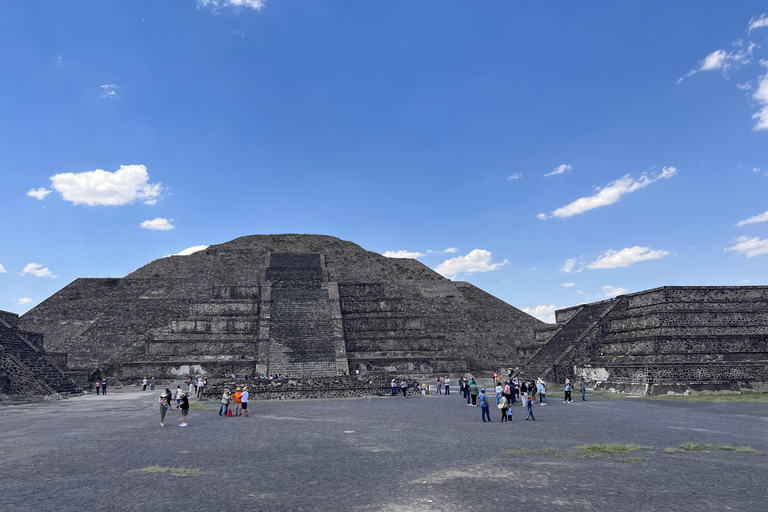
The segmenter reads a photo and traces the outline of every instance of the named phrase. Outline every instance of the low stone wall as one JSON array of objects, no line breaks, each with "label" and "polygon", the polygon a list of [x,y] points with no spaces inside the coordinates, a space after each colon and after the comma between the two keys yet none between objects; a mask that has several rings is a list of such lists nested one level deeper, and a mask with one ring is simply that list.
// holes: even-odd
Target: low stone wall
[{"label": "low stone wall", "polygon": [[[347,398],[391,395],[391,378],[361,379],[354,377],[291,379],[287,378],[269,380],[265,379],[250,380],[247,384],[251,400],[298,399],[329,398]],[[203,394],[204,398],[219,400],[225,387],[241,387],[247,383],[240,381],[232,382],[224,379],[214,382],[210,382]],[[407,379],[408,386],[407,391],[408,395],[420,394],[419,381],[412,379]],[[401,380],[396,378],[398,394],[402,395],[400,384]]]}]

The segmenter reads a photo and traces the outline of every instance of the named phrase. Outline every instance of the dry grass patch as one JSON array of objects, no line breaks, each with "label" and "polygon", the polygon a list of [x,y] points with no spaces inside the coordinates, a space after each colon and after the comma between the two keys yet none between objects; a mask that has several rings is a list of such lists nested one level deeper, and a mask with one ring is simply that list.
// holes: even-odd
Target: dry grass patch
[{"label": "dry grass patch", "polygon": [[200,477],[200,468],[180,468],[164,467],[157,465],[152,465],[144,468],[140,471],[147,473],[169,473],[175,477]]}]

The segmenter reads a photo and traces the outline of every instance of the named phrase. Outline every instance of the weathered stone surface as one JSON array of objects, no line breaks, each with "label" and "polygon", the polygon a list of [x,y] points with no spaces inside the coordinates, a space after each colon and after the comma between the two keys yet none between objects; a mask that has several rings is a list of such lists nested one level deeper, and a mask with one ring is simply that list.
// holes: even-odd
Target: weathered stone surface
[{"label": "weathered stone surface", "polygon": [[522,363],[525,352],[516,348],[537,346],[533,329],[547,325],[469,284],[447,280],[416,260],[390,259],[334,237],[315,235],[257,235],[239,238],[188,256],[173,256],[156,260],[121,279],[78,279],[25,314],[20,321],[22,328],[44,333],[47,348],[68,353],[71,366],[117,372],[124,379],[147,377],[166,378],[208,373],[279,373],[299,377],[324,376],[361,372],[456,371]]},{"label": "weathered stone surface", "polygon": [[647,384],[661,389],[673,384],[688,386],[719,385],[730,389],[739,381],[745,389],[752,388],[752,383],[768,381],[768,286],[735,286],[731,287],[664,287],[557,311],[557,327],[537,332],[537,336],[550,335],[549,340],[532,358],[522,372],[527,377],[543,376],[553,383],[578,375],[614,384]]}]

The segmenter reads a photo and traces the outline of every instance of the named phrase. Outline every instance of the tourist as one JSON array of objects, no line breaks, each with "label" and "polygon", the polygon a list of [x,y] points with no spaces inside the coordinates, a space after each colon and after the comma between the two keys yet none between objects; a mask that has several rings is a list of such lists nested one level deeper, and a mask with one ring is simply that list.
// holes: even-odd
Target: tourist
[{"label": "tourist", "polygon": [[514,378],[512,382],[513,386],[513,391],[516,398],[519,399],[520,397],[520,389],[519,384],[517,378]]},{"label": "tourist", "polygon": [[233,373],[232,372],[231,377],[233,384],[236,382],[236,375],[237,374]]},{"label": "tourist", "polygon": [[187,418],[189,410],[189,403],[188,399],[189,395],[188,393],[183,393],[182,396],[180,405],[182,417],[182,423],[178,426],[183,427],[187,427]]},{"label": "tourist", "polygon": [[539,390],[539,394],[541,402],[541,405],[547,405],[546,396],[547,389],[546,387],[546,383],[543,381],[541,381],[541,386]]},{"label": "tourist", "polygon": [[150,389],[153,393],[156,388],[155,378],[153,377],[151,380],[150,385]]},{"label": "tourist", "polygon": [[445,394],[448,395],[450,394],[450,379],[447,375],[445,378]]},{"label": "tourist", "polygon": [[507,421],[508,409],[509,404],[508,400],[506,396],[502,396],[498,405],[501,411],[501,420],[502,422]]},{"label": "tourist", "polygon": [[104,379],[102,381],[102,394],[105,395],[107,394],[107,381],[108,380]]},{"label": "tourist", "polygon": [[240,387],[237,387],[234,396],[234,403],[235,405],[234,416],[240,416],[241,414],[241,399],[242,391]]},{"label": "tourist", "polygon": [[496,403],[497,407],[500,404],[502,396],[503,388],[500,382],[497,382],[494,390],[495,392],[496,399]]},{"label": "tourist", "polygon": [[188,394],[191,396],[195,394],[195,386],[194,381],[191,377],[188,383]]},{"label": "tourist", "polygon": [[564,403],[572,403],[571,395],[572,387],[570,380],[571,379],[566,379],[566,382],[564,388]]},{"label": "tourist", "polygon": [[244,416],[245,417],[249,417],[248,410],[248,406],[249,396],[248,387],[244,385],[241,395],[242,412]]},{"label": "tourist", "polygon": [[465,389],[464,382],[463,378],[460,378],[458,382],[459,382],[459,390],[462,396],[462,398],[466,398],[466,394]]},{"label": "tourist", "polygon": [[465,378],[463,381],[464,385],[464,395],[466,399],[466,404],[470,406],[471,406],[471,402],[470,387],[468,382]]},{"label": "tourist", "polygon": [[396,396],[397,394],[397,387],[396,380],[393,378],[391,381],[391,396]]},{"label": "tourist", "polygon": [[587,383],[585,382],[584,378],[581,378],[578,384],[579,384],[579,389],[582,397],[582,401],[585,401],[585,395]]},{"label": "tourist", "polygon": [[100,394],[101,386],[100,380],[98,378],[95,383],[95,388],[97,393],[97,397]]},{"label": "tourist", "polygon": [[479,399],[480,403],[483,422],[485,422],[486,415],[489,420],[486,421],[491,422],[489,409],[488,398],[485,392],[485,388],[482,388],[479,395],[476,397]]},{"label": "tourist", "polygon": [[437,377],[436,380],[436,384],[437,394],[442,394],[441,390],[442,384],[440,377]]},{"label": "tourist", "polygon": [[528,420],[529,418],[535,422],[535,418],[533,414],[532,406],[533,402],[532,396],[531,392],[526,394],[526,399],[525,403],[527,408],[527,413],[528,411],[527,417],[524,419]]},{"label": "tourist", "polygon": [[142,392],[145,392],[148,384],[148,379],[145,377],[144,376],[142,383]]},{"label": "tourist", "polygon": [[164,419],[167,411],[170,407],[170,396],[171,396],[170,392],[163,392],[160,396],[158,401],[160,409],[160,415],[161,419],[160,426],[164,428]]},{"label": "tourist", "polygon": [[226,417],[228,406],[230,400],[230,396],[226,387],[225,389],[221,399],[221,404],[222,402],[221,408],[219,414]]},{"label": "tourist", "polygon": [[532,400],[535,400],[537,391],[535,383],[532,381],[528,381],[527,384]]},{"label": "tourist", "polygon": [[507,405],[509,406],[513,404],[512,397],[512,392],[511,387],[509,382],[506,382],[502,390],[502,396],[507,398]]},{"label": "tourist", "polygon": [[177,388],[175,392],[174,396],[175,400],[176,398],[177,406],[180,405],[183,393],[180,386],[177,386]]},{"label": "tourist", "polygon": [[473,407],[477,405],[478,391],[478,387],[473,378],[470,382],[470,392],[472,405]]},{"label": "tourist", "polygon": [[405,379],[403,379],[400,384],[403,395],[403,397],[406,397],[408,385]]},{"label": "tourist", "polygon": [[423,395],[427,395],[427,385],[426,383],[422,383],[420,387],[421,387],[421,394]]}]

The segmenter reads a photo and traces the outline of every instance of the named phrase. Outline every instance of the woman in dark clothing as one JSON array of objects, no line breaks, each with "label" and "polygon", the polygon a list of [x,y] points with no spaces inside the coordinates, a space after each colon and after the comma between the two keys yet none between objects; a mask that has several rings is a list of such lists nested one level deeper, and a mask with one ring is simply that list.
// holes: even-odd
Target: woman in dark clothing
[{"label": "woman in dark clothing", "polygon": [[189,402],[188,400],[189,394],[185,392],[182,396],[180,405],[182,416],[182,423],[178,426],[183,427],[187,427],[187,417],[189,409]]}]

